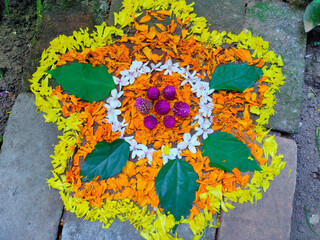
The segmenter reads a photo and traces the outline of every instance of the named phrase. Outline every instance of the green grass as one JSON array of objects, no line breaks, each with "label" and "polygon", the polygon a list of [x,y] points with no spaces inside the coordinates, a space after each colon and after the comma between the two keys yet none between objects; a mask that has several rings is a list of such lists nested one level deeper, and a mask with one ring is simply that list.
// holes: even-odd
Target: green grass
[{"label": "green grass", "polygon": [[[37,10],[37,18],[41,17],[42,4],[42,0],[36,0]],[[5,8],[8,15],[10,14],[8,4],[8,0],[5,0]]]},{"label": "green grass", "polygon": [[[41,17],[42,4],[42,0],[36,0],[37,14],[36,25],[38,25],[40,21],[40,19],[42,16]],[[36,26],[33,38],[31,44],[33,45],[35,42],[36,37],[37,33],[37,28]]]},{"label": "green grass", "polygon": [[36,0],[37,10],[37,20],[40,16],[41,17],[42,3],[42,1],[40,0]]},{"label": "green grass", "polygon": [[8,15],[10,14],[9,11],[8,2],[9,1],[5,0],[5,8]]},{"label": "green grass", "polygon": [[313,233],[317,235],[317,234],[312,228],[310,224],[309,219],[307,213],[307,207],[305,204],[304,209],[304,211],[307,224],[309,228]]},{"label": "green grass", "polygon": [[319,130],[317,126],[316,133],[316,144],[318,151],[318,152],[320,156],[320,151],[319,136]]}]

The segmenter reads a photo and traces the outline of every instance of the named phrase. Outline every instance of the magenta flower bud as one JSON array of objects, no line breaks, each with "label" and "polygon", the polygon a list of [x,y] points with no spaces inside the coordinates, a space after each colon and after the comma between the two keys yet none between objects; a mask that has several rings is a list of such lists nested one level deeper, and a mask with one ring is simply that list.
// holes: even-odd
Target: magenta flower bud
[{"label": "magenta flower bud", "polygon": [[167,86],[163,89],[163,94],[164,98],[168,99],[169,100],[173,100],[175,98],[176,92],[175,88],[172,86],[169,85]]},{"label": "magenta flower bud", "polygon": [[158,89],[155,87],[150,87],[147,91],[147,97],[151,100],[155,100],[159,97],[160,93]]},{"label": "magenta flower bud", "polygon": [[188,104],[183,102],[175,102],[174,106],[172,110],[175,116],[184,117],[188,116],[189,112],[190,112],[190,108]]},{"label": "magenta flower bud", "polygon": [[175,124],[175,118],[172,116],[168,115],[163,118],[163,122],[166,128],[170,128],[174,126]]},{"label": "magenta flower bud", "polygon": [[170,107],[169,103],[165,100],[160,100],[156,102],[155,105],[155,110],[158,114],[163,115],[167,114],[170,111]]},{"label": "magenta flower bud", "polygon": [[140,112],[144,114],[147,114],[148,113],[151,108],[152,110],[152,105],[150,101],[144,98],[139,98],[135,101],[134,105],[138,110]]},{"label": "magenta flower bud", "polygon": [[149,116],[144,117],[144,123],[145,127],[149,128],[147,129],[152,129],[156,127],[157,125],[157,121],[156,117],[152,115],[147,115]]}]

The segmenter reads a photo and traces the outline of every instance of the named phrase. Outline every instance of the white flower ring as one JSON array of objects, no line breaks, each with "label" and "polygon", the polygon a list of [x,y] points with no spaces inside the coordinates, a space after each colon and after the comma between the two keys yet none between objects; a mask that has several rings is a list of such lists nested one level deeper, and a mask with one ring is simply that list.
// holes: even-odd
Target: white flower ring
[{"label": "white flower ring", "polygon": [[181,87],[188,83],[191,87],[191,91],[199,98],[200,102],[198,112],[200,113],[195,116],[193,120],[198,123],[199,127],[195,127],[195,132],[192,136],[190,132],[184,133],[183,140],[177,144],[177,148],[171,148],[165,151],[161,148],[162,152],[163,164],[173,159],[180,158],[183,150],[188,149],[194,154],[198,150],[195,148],[201,144],[198,140],[198,136],[202,136],[203,139],[207,139],[208,135],[214,132],[212,128],[212,119],[211,115],[214,108],[214,105],[210,96],[215,90],[209,88],[209,83],[201,80],[198,76],[197,72],[190,73],[189,68],[189,64],[186,68],[180,67],[178,63],[173,63],[169,58],[165,64],[160,63],[154,64],[148,62],[144,63],[140,61],[133,61],[129,69],[124,70],[120,72],[120,78],[113,76],[114,81],[119,90],[113,89],[104,106],[107,111],[106,121],[112,125],[112,131],[121,133],[120,138],[122,138],[130,144],[130,150],[133,158],[138,157],[138,159],[147,158],[150,165],[152,161],[152,155],[156,150],[143,144],[138,144],[133,135],[126,137],[124,135],[127,124],[125,120],[119,121],[119,119],[121,112],[120,108],[123,107],[120,98],[123,94],[122,87],[134,84],[136,78],[143,74],[151,74],[158,71],[164,71],[164,75],[168,75],[172,76],[173,72],[180,74],[184,79],[181,84]]}]

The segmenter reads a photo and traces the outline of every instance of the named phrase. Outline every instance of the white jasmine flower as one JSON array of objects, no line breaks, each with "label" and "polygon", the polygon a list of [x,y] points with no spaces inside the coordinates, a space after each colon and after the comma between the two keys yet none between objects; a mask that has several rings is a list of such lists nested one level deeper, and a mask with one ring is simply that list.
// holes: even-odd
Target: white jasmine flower
[{"label": "white jasmine flower", "polygon": [[208,135],[214,132],[212,128],[211,129],[212,123],[212,118],[214,117],[207,118],[199,117],[198,120],[199,127],[195,127],[196,135],[198,136],[203,135],[204,140],[205,139],[209,136]]},{"label": "white jasmine flower", "polygon": [[204,117],[210,117],[212,113],[213,108],[214,110],[214,105],[210,102],[206,102],[208,103],[201,103],[199,104],[199,108],[198,112]]},{"label": "white jasmine flower", "polygon": [[195,146],[199,146],[200,144],[200,143],[197,138],[197,135],[193,135],[192,138],[190,133],[185,133],[183,137],[183,141],[178,144],[177,147],[178,149],[183,150],[187,148],[193,153],[196,153],[196,149]]},{"label": "white jasmine flower", "polygon": [[122,122],[120,122],[117,120],[112,122],[112,130],[113,132],[117,132],[120,131],[122,137],[124,134],[125,128],[128,124],[125,123],[125,119],[124,118]]},{"label": "white jasmine flower", "polygon": [[140,75],[143,74],[152,72],[151,71],[151,70],[147,65],[149,64],[149,60],[148,62],[144,63],[141,68],[140,71]]},{"label": "white jasmine flower", "polygon": [[136,78],[141,74],[140,71],[140,70],[142,66],[142,62],[138,61],[133,61],[131,65],[129,70],[124,70],[119,73],[122,75],[123,81],[129,81],[130,84],[133,84]]},{"label": "white jasmine flower", "polygon": [[163,70],[158,67],[163,63],[159,62],[155,65],[154,63],[151,63],[151,67],[150,72],[157,71],[161,71]]},{"label": "white jasmine flower", "polygon": [[212,100],[212,98],[208,95],[210,94],[206,95],[208,94],[204,95],[200,98],[200,104],[203,103],[205,103],[210,102],[211,104]]},{"label": "white jasmine flower", "polygon": [[119,137],[125,140],[126,142],[130,144],[130,142],[133,138],[134,140],[134,136],[130,136],[126,137]]},{"label": "white jasmine flower", "polygon": [[196,135],[198,136],[203,135],[203,139],[205,139],[209,136],[208,135],[213,133],[214,132],[212,128],[208,128],[204,129],[199,127],[196,127],[195,130],[197,131]]},{"label": "white jasmine flower", "polygon": [[140,69],[141,70],[143,63],[140,61],[134,60],[136,61],[133,61],[130,67],[130,69],[131,71],[139,73]]},{"label": "white jasmine flower", "polygon": [[188,65],[185,67],[180,67],[180,71],[181,75],[186,75],[184,74],[190,73],[189,70],[190,66]]},{"label": "white jasmine flower", "polygon": [[141,149],[137,154],[140,160],[140,158],[147,158],[148,160],[148,164],[149,162],[150,166],[153,159],[153,152],[155,152],[155,149],[153,148],[149,148],[148,150],[147,146],[143,145],[142,144]]},{"label": "white jasmine flower", "polygon": [[192,74],[188,71],[189,67],[189,64],[187,67],[187,72],[186,70],[184,74],[180,74],[186,79],[180,84],[183,86],[187,83],[189,83],[191,85],[193,82],[194,84],[201,80],[197,75],[196,77],[197,72],[195,70]]},{"label": "white jasmine flower", "polygon": [[202,121],[203,122],[204,121],[204,117],[200,114],[199,114],[194,117],[194,121],[197,121],[200,126]]},{"label": "white jasmine flower", "polygon": [[115,84],[119,86],[119,90],[121,90],[123,86],[125,86],[129,85],[129,81],[124,79],[123,77],[119,78],[118,78],[114,76],[113,75],[113,79],[115,83]]},{"label": "white jasmine flower", "polygon": [[207,82],[200,81],[194,84],[192,84],[192,86],[191,91],[195,93],[196,93],[197,97],[200,98],[201,96],[208,95],[208,94],[210,91],[209,87],[209,83]]},{"label": "white jasmine flower", "polygon": [[145,146],[142,144],[138,144],[136,140],[133,137],[129,142],[130,146],[131,156],[133,159],[137,156],[138,156],[138,155],[142,148],[142,146]]},{"label": "white jasmine flower", "polygon": [[135,80],[138,75],[138,74],[132,71],[128,70],[124,70],[119,73],[122,75],[121,81],[128,82],[130,83],[128,84],[133,84]]},{"label": "white jasmine flower", "polygon": [[209,118],[205,118],[199,119],[198,123],[201,127],[205,129],[205,128],[209,128],[212,124],[213,117],[212,116]]},{"label": "white jasmine flower", "polygon": [[178,63],[174,63],[174,65],[171,60],[172,59],[168,59],[166,63],[165,64],[160,66],[160,67],[161,70],[165,70],[164,75],[168,75],[168,73],[171,77],[172,75],[172,73],[175,72],[180,73],[179,63],[178,65]]},{"label": "white jasmine flower", "polygon": [[108,103],[114,107],[116,108],[121,106],[121,101],[120,103],[119,99],[123,94],[125,92],[121,91],[118,93],[116,89],[113,89],[111,92],[111,96],[107,99],[107,103]]},{"label": "white jasmine flower", "polygon": [[167,160],[172,160],[178,158],[176,157],[181,158],[180,153],[182,152],[177,149],[179,148],[170,148],[169,153],[170,154],[166,154],[166,151],[164,151],[164,147],[165,147],[167,146],[162,146],[161,150],[162,150],[163,165],[164,165],[169,161]]},{"label": "white jasmine flower", "polygon": [[118,117],[121,113],[122,112],[113,105],[115,103],[106,104],[108,103],[104,104],[104,106],[107,110],[107,114],[106,118],[109,124],[110,123],[111,123],[115,121],[118,121],[117,117]]}]

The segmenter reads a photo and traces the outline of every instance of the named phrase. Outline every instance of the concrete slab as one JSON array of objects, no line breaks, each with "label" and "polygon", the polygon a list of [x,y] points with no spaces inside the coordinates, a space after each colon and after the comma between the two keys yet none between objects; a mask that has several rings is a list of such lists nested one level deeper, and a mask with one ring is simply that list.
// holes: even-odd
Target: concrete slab
[{"label": "concrete slab", "polygon": [[[295,189],[296,181],[297,153],[297,147],[295,141],[279,137],[275,137],[279,146],[278,153],[284,155],[284,159],[287,163],[281,174],[274,179],[266,193],[263,193],[263,199],[258,201],[256,205],[252,205],[249,203],[239,204],[235,204],[235,209],[231,209],[228,213],[221,213],[221,225],[218,231],[218,240],[234,239],[241,240],[255,239],[264,240],[289,240],[291,227],[292,206]],[[290,168],[292,170],[290,176],[289,175]]]},{"label": "concrete slab", "polygon": [[[116,219],[108,229],[102,229],[102,223],[98,221],[94,222],[87,221],[82,218],[78,218],[75,214],[69,212],[65,212],[63,216],[64,222],[61,240],[98,240],[102,239],[107,240],[140,240],[145,239],[138,233],[131,224],[127,221],[121,223],[119,219]],[[181,224],[176,231],[179,237],[185,240],[192,240],[194,235],[187,224]],[[201,239],[205,240],[210,239],[214,239],[216,231],[216,228],[207,228],[204,233]],[[173,233],[172,236],[176,236]]]},{"label": "concrete slab", "polygon": [[[243,1],[235,0],[214,0],[216,1],[208,0],[200,1],[186,0],[187,4],[192,4],[190,3],[195,2],[194,11],[199,17],[204,16],[208,21],[210,31],[214,30],[231,32],[235,33],[240,33],[244,27],[245,11],[245,6]],[[114,12],[120,12],[122,4],[122,0],[112,0],[110,8],[110,13],[106,24],[113,26],[114,24]]]},{"label": "concrete slab", "polygon": [[107,22],[106,20],[108,26],[114,26],[114,15],[115,11],[116,13],[120,12],[122,4],[122,0],[112,0],[110,5],[110,9],[109,14],[107,20]]},{"label": "concrete slab", "polygon": [[88,27],[91,31],[94,30],[94,18],[84,9],[81,11],[77,11],[73,9],[66,11],[56,8],[52,9],[45,6],[42,16],[41,21],[37,24],[36,31],[37,32],[35,40],[25,64],[24,69],[22,84],[25,89],[28,90],[30,89],[30,84],[29,79],[31,79],[33,74],[36,70],[39,65],[39,61],[41,57],[43,50],[48,48],[52,40],[56,38],[60,35],[64,35],[69,36],[73,34],[73,31],[79,31],[80,28],[85,29]]},{"label": "concrete slab", "polygon": [[284,64],[283,69],[283,74],[286,78],[286,83],[281,89],[281,93],[276,94],[278,103],[275,107],[275,116],[270,118],[270,122],[273,129],[284,132],[293,133],[297,131],[300,119],[301,106],[302,102],[302,93],[304,77],[306,38],[303,27],[303,19],[304,9],[289,4],[278,2],[255,2],[249,4],[246,16],[245,27],[252,32],[254,36],[260,36],[265,40],[269,41],[269,49],[273,49],[275,53],[280,54]]},{"label": "concrete slab", "polygon": [[120,223],[120,219],[116,219],[114,223],[107,229],[102,229],[102,223],[98,221],[94,222],[86,221],[81,218],[77,218],[75,214],[68,212],[64,213],[64,222],[61,240],[102,240],[100,239],[109,240],[143,240],[144,238],[136,231],[132,225],[127,221]]},{"label": "concrete slab", "polygon": [[[184,240],[192,240],[194,236],[193,232],[192,231],[189,227],[188,224],[182,224],[177,228],[176,232],[178,235],[178,237],[183,239]],[[217,229],[213,227],[211,228],[206,228],[202,237],[201,236],[201,240],[214,240]],[[214,215],[213,219],[217,219],[217,215]]]},{"label": "concrete slab", "polygon": [[233,33],[239,33],[243,30],[244,26],[245,12],[245,6],[244,1],[234,0],[201,0],[203,1],[185,0],[189,4],[195,2],[194,6],[194,11],[198,17],[205,17],[209,26],[209,31],[216,30],[220,32],[224,31],[228,32],[230,31]]},{"label": "concrete slab", "polygon": [[59,193],[55,190],[49,189],[45,179],[52,177],[50,170],[52,169],[50,155],[53,154],[53,145],[57,143],[58,130],[54,124],[45,123],[42,114],[36,112],[36,107],[34,104],[34,95],[24,93],[19,95],[11,112],[5,134],[0,156],[0,240],[23,240],[27,239],[34,240],[56,240],[58,228],[63,208],[62,202],[59,198]]}]

